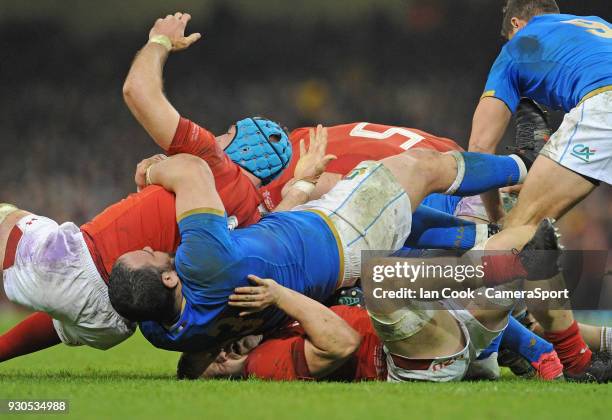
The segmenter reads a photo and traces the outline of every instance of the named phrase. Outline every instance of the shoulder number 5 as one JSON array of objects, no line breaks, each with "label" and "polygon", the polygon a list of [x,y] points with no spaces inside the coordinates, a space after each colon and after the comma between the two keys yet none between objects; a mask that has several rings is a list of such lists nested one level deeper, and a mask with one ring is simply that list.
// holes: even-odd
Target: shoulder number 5
[{"label": "shoulder number 5", "polygon": [[377,140],[384,140],[394,136],[398,136],[406,138],[406,141],[399,146],[405,150],[408,150],[426,138],[414,132],[402,127],[392,127],[383,132],[379,132],[366,129],[369,123],[363,122],[356,125],[349,134],[350,136],[355,137],[367,138]]}]

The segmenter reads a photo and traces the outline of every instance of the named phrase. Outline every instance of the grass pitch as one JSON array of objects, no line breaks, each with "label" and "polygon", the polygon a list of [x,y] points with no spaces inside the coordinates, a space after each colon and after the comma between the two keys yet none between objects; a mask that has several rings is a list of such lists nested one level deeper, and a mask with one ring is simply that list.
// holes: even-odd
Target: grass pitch
[{"label": "grass pitch", "polygon": [[[103,352],[87,348],[69,348],[63,345],[0,365],[0,399],[67,399],[70,405],[69,414],[43,416],[48,417],[87,419],[91,418],[144,419],[163,418],[220,420],[238,418],[253,419],[408,419],[444,418],[455,419],[502,419],[531,418],[545,419],[576,418],[591,419],[608,418],[612,409],[612,386],[587,384],[551,383],[513,379],[508,375],[498,382],[439,384],[413,383],[363,383],[359,384],[299,382],[293,383],[269,383],[258,381],[175,381],[174,376],[178,354],[153,349],[138,332],[134,337],[116,348]],[[3,316],[0,320],[0,331],[4,331],[17,320]],[[40,417],[20,414],[17,418]]]}]

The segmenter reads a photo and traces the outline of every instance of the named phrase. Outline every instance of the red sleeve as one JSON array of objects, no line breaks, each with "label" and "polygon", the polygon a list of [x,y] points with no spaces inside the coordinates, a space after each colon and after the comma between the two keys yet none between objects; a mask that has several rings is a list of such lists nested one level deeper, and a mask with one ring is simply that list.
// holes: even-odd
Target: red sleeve
[{"label": "red sleeve", "polygon": [[212,133],[189,120],[181,117],[176,131],[168,152],[169,155],[184,153],[198,156],[207,162],[212,169],[221,166],[229,165],[236,166],[218,145],[215,137]]},{"label": "red sleeve", "polygon": [[255,377],[261,379],[284,381],[297,380],[314,380],[308,368],[305,356],[304,348],[305,342],[304,337],[300,335],[283,338],[268,339],[250,352],[245,365],[244,372],[246,377]]},{"label": "red sleeve", "polygon": [[229,218],[235,216],[240,227],[256,223],[260,218],[259,208],[262,198],[253,183],[219,146],[213,134],[207,130],[187,119],[181,118],[171,145],[168,151],[169,155],[184,153],[195,155],[206,161],[210,167],[215,179],[215,185]]}]

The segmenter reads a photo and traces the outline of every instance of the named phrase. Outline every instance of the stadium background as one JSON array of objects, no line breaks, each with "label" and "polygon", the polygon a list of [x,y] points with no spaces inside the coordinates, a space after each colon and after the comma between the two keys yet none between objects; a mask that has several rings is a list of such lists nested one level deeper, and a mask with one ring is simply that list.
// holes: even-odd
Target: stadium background
[{"label": "stadium background", "polygon": [[[181,113],[217,133],[246,115],[265,115],[291,128],[322,123],[326,125],[362,121],[414,127],[451,138],[466,147],[472,116],[490,66],[503,42],[499,34],[502,0],[425,1],[313,0],[299,2],[275,0],[194,1],[110,0],[104,1],[50,0],[46,1],[0,2],[0,84],[1,88],[0,117],[0,199],[61,221],[83,223],[107,206],[134,190],[133,173],[137,161],[159,151],[123,105],[121,86],[135,52],[143,45],[154,19],[178,10],[193,14],[188,30],[203,32],[204,38],[187,51],[171,56],[165,70],[166,91],[171,101]],[[577,249],[611,249],[612,240],[612,189],[605,185],[562,221],[566,244]],[[612,3],[603,1],[560,1],[561,10],[577,14],[594,14],[611,19]],[[562,115],[554,113],[553,119],[557,125]]]},{"label": "stadium background", "polygon": [[[121,86],[135,52],[143,45],[154,19],[177,10],[193,14],[190,30],[202,32],[205,38],[185,52],[171,56],[165,70],[166,88],[171,100],[183,114],[217,132],[246,115],[265,115],[291,126],[367,121],[414,127],[453,138],[465,147],[473,113],[488,71],[502,43],[499,33],[502,0],[224,0],[105,0],[0,0],[0,202],[7,201],[62,221],[84,222],[108,205],[134,190],[132,174],[139,159],[159,151],[122,104]],[[174,378],[177,354],[154,349],[139,335],[108,351],[59,346],[0,365],[0,399],[69,399],[71,418],[157,418],[266,419],[288,415],[297,420],[308,419],[477,418],[607,418],[612,407],[610,386],[516,380],[507,371],[502,382],[439,384],[420,383],[400,384],[277,383],[224,381],[178,382]],[[579,249],[611,249],[612,239],[612,189],[604,186],[563,220],[564,241]],[[605,0],[558,1],[564,11],[579,14],[596,14],[612,21],[612,3]],[[5,331],[25,315],[8,311],[0,290],[0,331]]]}]

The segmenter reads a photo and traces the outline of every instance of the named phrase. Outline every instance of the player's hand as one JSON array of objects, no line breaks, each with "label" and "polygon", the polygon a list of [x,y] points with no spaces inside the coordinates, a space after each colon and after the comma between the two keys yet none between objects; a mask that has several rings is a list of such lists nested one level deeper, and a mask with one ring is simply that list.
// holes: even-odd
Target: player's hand
[{"label": "player's hand", "polygon": [[137,166],[135,175],[134,179],[137,187],[137,191],[141,191],[146,185],[146,172],[148,168],[154,164],[166,159],[167,159],[167,156],[162,154],[157,154],[149,158],[142,160]]},{"label": "player's hand", "polygon": [[239,316],[244,316],[264,310],[268,307],[277,305],[283,293],[284,287],[280,285],[271,279],[263,279],[253,275],[249,275],[248,278],[254,286],[239,287],[234,289],[234,294],[230,295],[228,305],[243,309]]},{"label": "player's hand", "polygon": [[310,140],[309,147],[306,148],[304,139],[300,139],[300,158],[296,165],[294,173],[294,179],[301,180],[316,181],[320,175],[324,172],[328,165],[332,160],[336,159],[336,155],[326,154],[328,139],[327,129],[319,124],[316,128],[316,130],[311,128],[309,131]]},{"label": "player's hand", "polygon": [[164,18],[157,19],[149,34],[149,39],[157,35],[164,35],[168,37],[172,44],[172,52],[180,51],[186,49],[201,38],[201,33],[195,33],[185,36],[185,30],[187,24],[191,18],[190,14],[178,12],[173,15],[168,15]]}]

